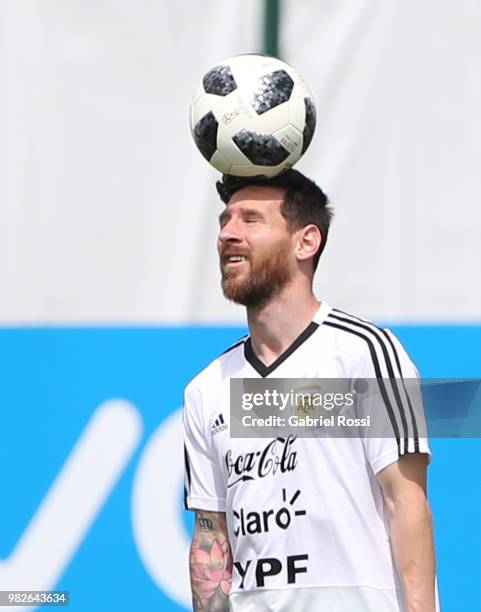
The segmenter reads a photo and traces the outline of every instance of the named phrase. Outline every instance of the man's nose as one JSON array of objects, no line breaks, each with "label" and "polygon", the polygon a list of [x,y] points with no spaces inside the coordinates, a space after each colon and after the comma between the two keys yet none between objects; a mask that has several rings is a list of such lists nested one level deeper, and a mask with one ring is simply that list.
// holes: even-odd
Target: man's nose
[{"label": "man's nose", "polygon": [[241,240],[240,228],[238,223],[235,219],[230,219],[223,225],[220,231],[219,236],[219,240],[222,242],[240,242]]}]

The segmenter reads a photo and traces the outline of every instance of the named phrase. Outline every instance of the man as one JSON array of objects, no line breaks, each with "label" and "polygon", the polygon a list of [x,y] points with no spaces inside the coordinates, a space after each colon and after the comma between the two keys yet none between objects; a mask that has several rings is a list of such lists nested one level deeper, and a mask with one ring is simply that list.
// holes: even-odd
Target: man
[{"label": "man", "polygon": [[399,379],[417,377],[417,372],[397,339],[389,332],[317,301],[312,290],[313,275],[327,238],[331,214],[325,194],[314,183],[293,169],[270,180],[223,178],[217,189],[226,206],[220,216],[219,251],[223,290],[227,299],[246,306],[249,334],[214,361],[186,387],[184,414],[186,472],[186,507],[197,511],[190,561],[194,611],[405,612],[435,612],[435,566],[431,517],[426,497],[426,467],[430,453],[426,440],[419,436],[418,424],[407,394],[385,395],[385,410],[397,435],[384,438],[304,438],[294,435],[270,439],[231,438],[229,432],[230,378],[286,378]]}]

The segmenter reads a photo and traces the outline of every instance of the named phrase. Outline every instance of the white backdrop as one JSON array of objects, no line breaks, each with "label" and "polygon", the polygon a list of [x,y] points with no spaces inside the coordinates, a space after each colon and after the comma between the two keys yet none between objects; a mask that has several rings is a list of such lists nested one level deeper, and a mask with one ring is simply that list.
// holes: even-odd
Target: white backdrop
[{"label": "white backdrop", "polygon": [[[186,4],[163,1],[93,0],[3,0],[0,4],[2,95],[0,99],[0,284],[0,323],[213,323],[243,321],[243,309],[227,304],[221,296],[215,249],[219,204],[213,185],[216,176],[191,144],[187,116],[189,98],[202,73],[225,55],[261,49],[261,3],[255,0],[234,3],[215,0]],[[481,7],[476,0],[303,0],[284,0],[281,41],[282,55],[304,75],[317,94],[319,118],[315,139],[299,168],[316,179],[329,194],[337,216],[317,277],[318,294],[334,304],[376,319],[400,321],[481,320],[480,260],[481,126]]]}]

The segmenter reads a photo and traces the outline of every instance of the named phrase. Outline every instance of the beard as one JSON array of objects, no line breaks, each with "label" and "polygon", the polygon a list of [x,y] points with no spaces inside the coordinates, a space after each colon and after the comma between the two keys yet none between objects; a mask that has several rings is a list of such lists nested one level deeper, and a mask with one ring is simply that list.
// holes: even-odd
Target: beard
[{"label": "beard", "polygon": [[221,265],[223,295],[229,300],[247,307],[262,307],[278,295],[285,286],[291,281],[292,275],[287,265],[289,249],[289,244],[284,244],[275,252],[267,255],[257,261],[247,259],[251,266],[251,272],[242,278],[235,270],[230,270]]}]

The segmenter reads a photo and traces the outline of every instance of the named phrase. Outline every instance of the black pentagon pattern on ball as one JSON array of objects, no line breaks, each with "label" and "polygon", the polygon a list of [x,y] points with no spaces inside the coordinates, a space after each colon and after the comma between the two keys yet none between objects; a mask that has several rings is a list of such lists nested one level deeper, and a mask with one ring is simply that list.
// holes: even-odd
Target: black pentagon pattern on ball
[{"label": "black pentagon pattern on ball", "polygon": [[305,126],[303,132],[303,142],[302,153],[303,155],[310,144],[312,140],[316,125],[316,111],[315,106],[311,98],[304,98],[305,106]]},{"label": "black pentagon pattern on ball", "polygon": [[238,88],[230,68],[227,66],[221,66],[213,67],[203,78],[203,86],[206,93],[221,96],[226,96]]},{"label": "black pentagon pattern on ball", "polygon": [[258,116],[289,100],[294,86],[294,82],[287,72],[281,69],[266,75],[261,78],[258,87],[254,90],[251,103]]},{"label": "black pentagon pattern on ball", "polygon": [[243,129],[234,136],[233,140],[237,146],[242,152],[254,165],[265,166],[277,166],[287,159],[290,153],[282,144],[271,135],[267,135],[259,134]]},{"label": "black pentagon pattern on ball", "polygon": [[200,119],[194,128],[194,139],[197,146],[204,157],[209,161],[211,159],[217,148],[217,134],[219,125],[212,112],[210,112]]}]

